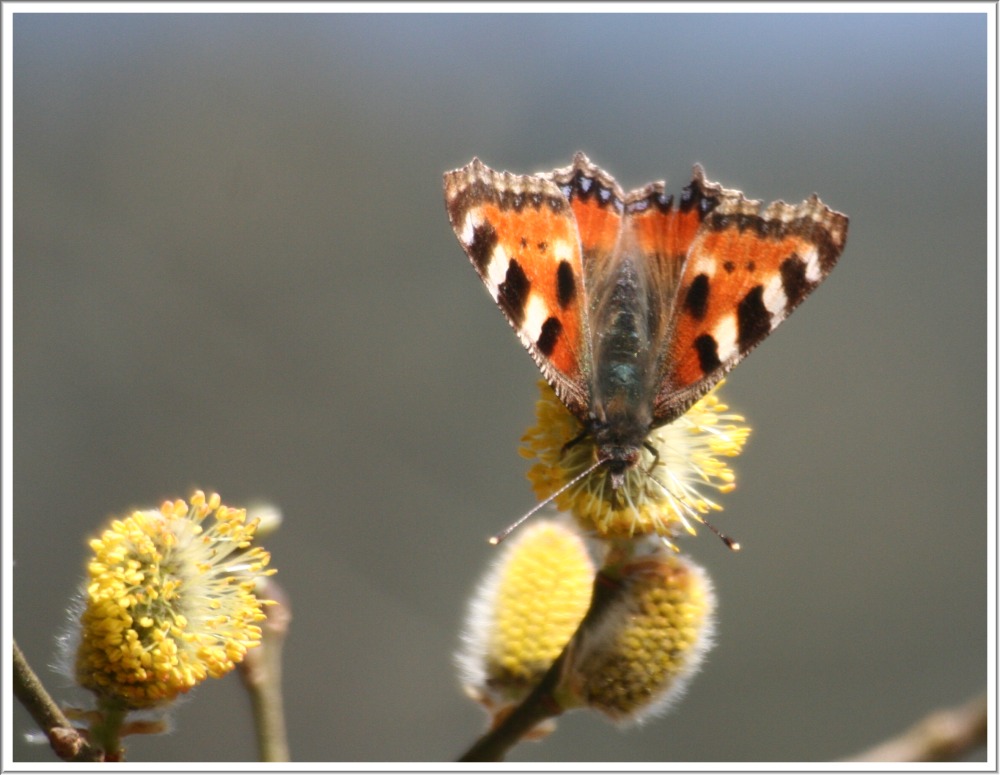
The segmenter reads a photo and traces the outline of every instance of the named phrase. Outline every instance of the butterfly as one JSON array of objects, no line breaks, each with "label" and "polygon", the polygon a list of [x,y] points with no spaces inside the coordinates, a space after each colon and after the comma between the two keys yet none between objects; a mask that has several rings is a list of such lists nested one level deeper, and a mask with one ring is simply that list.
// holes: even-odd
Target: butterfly
[{"label": "butterfly", "polygon": [[613,489],[622,486],[626,471],[638,464],[650,431],[677,419],[764,339],[817,287],[833,268],[845,245],[849,218],[825,206],[815,194],[796,206],[777,201],[761,210],[761,202],[707,180],[701,167],[695,164],[692,181],[675,200],[660,181],[625,193],[613,177],[578,152],[570,166],[528,176],[494,171],[475,158],[467,166],[444,174],[445,205],[455,234],[491,294],[555,392],[596,445],[598,466],[606,466]]}]

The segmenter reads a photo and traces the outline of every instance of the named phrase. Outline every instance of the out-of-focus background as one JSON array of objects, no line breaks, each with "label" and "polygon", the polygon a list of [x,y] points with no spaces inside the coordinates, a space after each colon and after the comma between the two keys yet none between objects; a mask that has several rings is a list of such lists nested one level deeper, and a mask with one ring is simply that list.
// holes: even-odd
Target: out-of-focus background
[{"label": "out-of-focus background", "polygon": [[[468,595],[495,553],[485,540],[535,503],[516,445],[533,418],[537,370],[490,299],[449,228],[440,176],[477,155],[492,167],[528,173],[564,165],[581,149],[629,189],[663,177],[676,194],[700,161],[710,178],[764,200],[800,200],[815,191],[852,220],[841,264],[802,308],[731,376],[723,394],[755,429],[717,523],[745,547],[734,555],[706,530],[681,545],[711,572],[720,602],[717,645],[683,701],[667,716],[624,732],[584,712],[567,715],[549,740],[516,748],[513,761],[690,761],[827,760],[847,756],[905,728],[927,712],[985,690],[987,666],[986,594],[987,18],[984,14],[626,14],[192,15],[16,15],[14,19],[14,636],[61,697],[71,696],[47,666],[83,568],[86,540],[110,515],[213,488],[232,506],[263,498],[281,507],[286,523],[267,545],[295,609],[285,677],[292,754],[300,762],[453,760],[481,733],[485,718],[459,691],[452,660]],[[130,760],[238,761],[254,758],[248,705],[236,676],[204,685],[173,714],[174,735],[130,739]],[[54,761],[47,748],[22,742],[31,721],[16,707],[14,760]]]}]

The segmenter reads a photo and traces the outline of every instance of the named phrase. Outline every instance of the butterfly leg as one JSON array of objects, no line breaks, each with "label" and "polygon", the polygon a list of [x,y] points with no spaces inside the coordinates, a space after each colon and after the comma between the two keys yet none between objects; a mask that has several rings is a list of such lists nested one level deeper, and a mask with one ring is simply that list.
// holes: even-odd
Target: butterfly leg
[{"label": "butterfly leg", "polygon": [[646,472],[650,477],[658,464],[659,466],[660,458],[658,450],[650,441],[646,440],[642,445],[653,455],[653,459]]},{"label": "butterfly leg", "polygon": [[565,455],[568,450],[580,442],[590,434],[589,429],[584,429],[576,436],[565,443],[561,449],[561,455]]}]

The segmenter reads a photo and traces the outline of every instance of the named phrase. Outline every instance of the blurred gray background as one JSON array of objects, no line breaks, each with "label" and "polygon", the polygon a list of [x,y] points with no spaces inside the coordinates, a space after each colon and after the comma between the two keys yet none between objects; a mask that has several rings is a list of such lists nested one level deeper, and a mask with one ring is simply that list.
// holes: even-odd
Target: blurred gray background
[{"label": "blurred gray background", "polygon": [[[582,149],[629,189],[663,177],[679,193],[697,160],[710,178],[764,200],[800,200],[814,191],[852,218],[846,252],[825,285],[729,379],[723,395],[755,429],[717,524],[744,544],[735,556],[706,530],[681,545],[713,575],[720,601],[718,643],[684,700],[667,716],[624,732],[587,713],[569,714],[549,740],[516,748],[512,761],[684,761],[828,760],[849,755],[905,728],[928,711],[985,690],[987,662],[986,599],[987,19],[982,15],[745,15],[17,15],[14,21],[15,637],[43,673],[83,570],[86,539],[110,516],[206,487],[234,506],[263,498],[281,506],[286,523],[267,543],[294,608],[285,682],[292,753],[298,761],[453,760],[481,733],[485,717],[459,691],[452,662],[467,597],[494,552],[485,540],[535,503],[516,444],[532,420],[538,372],[491,301],[447,224],[440,175],[478,155],[492,167],[528,173],[563,165]],[[236,676],[204,685],[174,714],[175,734],[129,741],[132,761],[253,759],[248,705]],[[47,749],[22,743],[31,721],[17,707],[15,760],[54,761]]]}]

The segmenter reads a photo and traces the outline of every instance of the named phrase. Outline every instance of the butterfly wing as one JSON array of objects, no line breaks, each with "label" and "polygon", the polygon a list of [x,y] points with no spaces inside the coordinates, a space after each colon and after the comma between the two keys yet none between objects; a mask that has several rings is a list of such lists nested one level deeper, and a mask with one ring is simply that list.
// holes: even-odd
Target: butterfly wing
[{"label": "butterfly wing", "polygon": [[574,209],[556,182],[548,175],[520,176],[493,171],[475,158],[468,166],[444,174],[445,203],[453,229],[482,280],[557,395],[578,418],[586,418],[590,399],[590,357],[584,317],[583,259]]},{"label": "butterfly wing", "polygon": [[[586,302],[585,326],[598,318],[596,307],[601,301],[600,284],[611,274],[620,251],[620,244],[624,205],[624,199],[621,189],[613,177],[591,162],[585,154],[578,151],[571,166],[555,170],[549,176],[561,191],[573,210],[581,250],[583,283]],[[586,341],[592,344],[591,331],[585,330]]]},{"label": "butterfly wing", "polygon": [[663,425],[683,413],[776,328],[831,271],[845,245],[848,217],[825,206],[815,195],[795,206],[776,201],[760,213],[760,202],[746,199],[742,194],[705,181],[701,168],[696,166],[693,187],[706,193],[704,212],[689,245],[672,305],[659,373],[660,387],[654,406],[654,424]]}]

